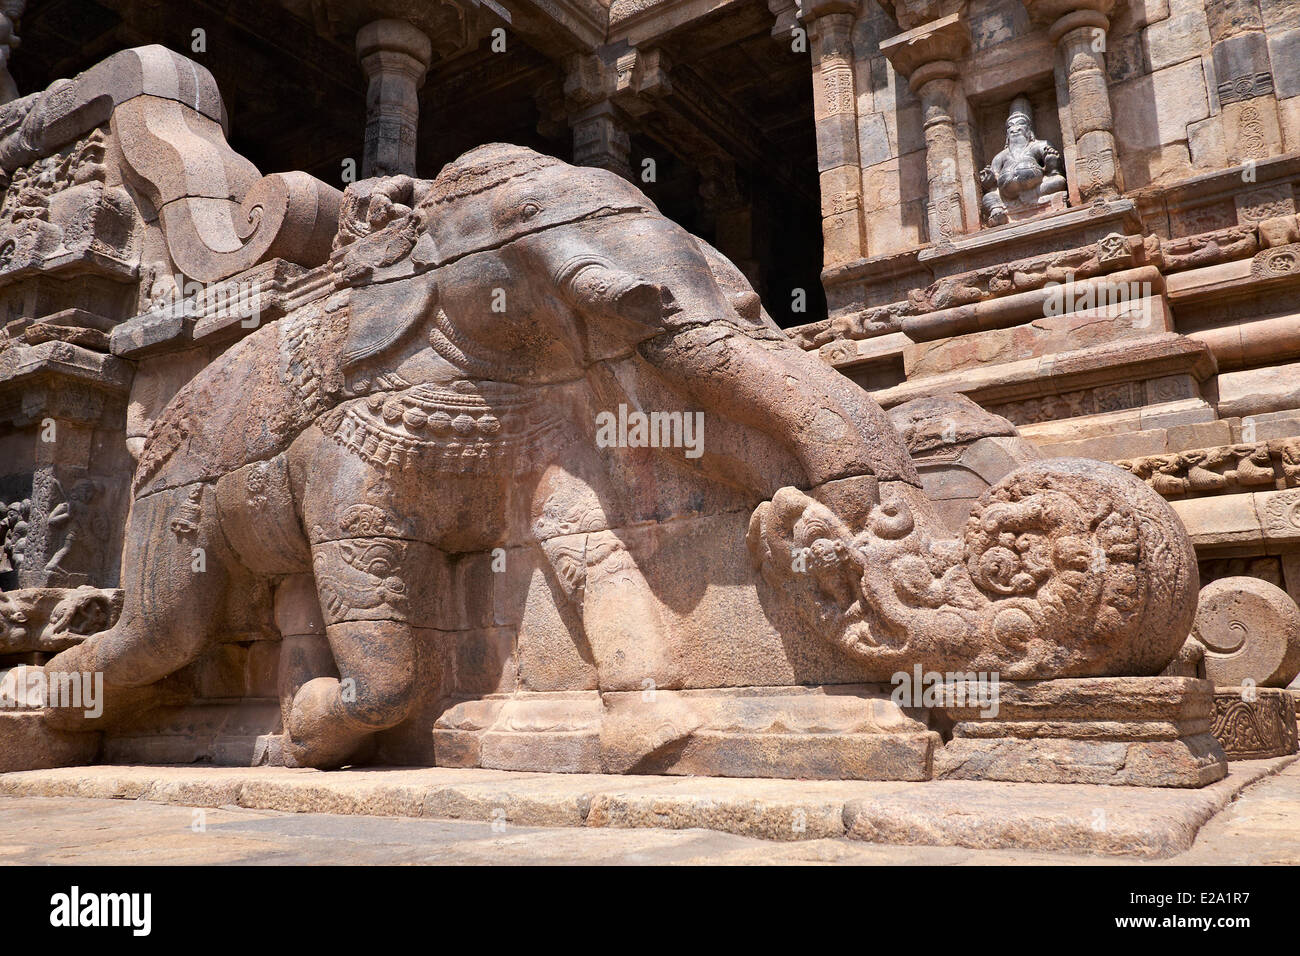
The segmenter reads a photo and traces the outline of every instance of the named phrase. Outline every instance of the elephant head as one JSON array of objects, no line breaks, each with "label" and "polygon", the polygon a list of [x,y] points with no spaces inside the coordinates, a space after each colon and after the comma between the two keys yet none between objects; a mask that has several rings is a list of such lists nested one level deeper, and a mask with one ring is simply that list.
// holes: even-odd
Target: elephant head
[{"label": "elephant head", "polygon": [[[795,483],[808,489],[848,476],[920,484],[910,459],[879,407],[860,389],[789,341],[763,310],[757,295],[743,275],[718,252],[664,216],[638,188],[611,172],[573,166],[521,147],[490,143],[448,164],[431,184],[398,177],[350,186],[335,252],[336,268],[352,287],[348,329],[338,354],[345,379],[378,368],[399,373],[406,382],[471,378],[536,385],[602,377],[602,365],[631,357],[648,362],[682,400],[764,433],[787,450],[804,472]],[[780,485],[760,477],[752,490],[768,496]]]}]

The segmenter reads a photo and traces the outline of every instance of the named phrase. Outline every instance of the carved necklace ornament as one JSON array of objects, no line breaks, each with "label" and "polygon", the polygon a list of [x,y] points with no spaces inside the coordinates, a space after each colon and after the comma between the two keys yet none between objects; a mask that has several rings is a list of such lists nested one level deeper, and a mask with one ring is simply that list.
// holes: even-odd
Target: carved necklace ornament
[{"label": "carved necklace ornament", "polygon": [[497,382],[476,382],[465,380],[446,387],[426,383],[395,394],[376,393],[344,405],[322,419],[322,427],[336,442],[368,461],[384,468],[419,467],[437,472],[465,474],[522,474],[553,458],[568,442],[561,415],[545,407],[536,390]]}]

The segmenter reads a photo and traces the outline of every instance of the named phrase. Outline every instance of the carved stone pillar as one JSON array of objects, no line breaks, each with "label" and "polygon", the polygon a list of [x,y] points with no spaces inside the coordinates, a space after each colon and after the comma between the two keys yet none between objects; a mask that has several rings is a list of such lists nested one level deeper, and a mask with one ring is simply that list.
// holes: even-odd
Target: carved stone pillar
[{"label": "carved stone pillar", "polygon": [[699,164],[700,182],[699,193],[703,213],[702,220],[712,227],[715,247],[732,261],[758,290],[761,286],[760,266],[755,256],[754,230],[756,225],[754,205],[738,178],[734,163],[722,155],[705,156]]},{"label": "carved stone pillar", "polygon": [[573,55],[566,60],[562,99],[559,109],[573,130],[573,163],[607,169],[629,179],[634,179],[630,161],[630,136],[636,118],[653,109],[655,99],[664,95],[672,88],[667,77],[667,59],[658,51],[643,51],[632,48],[613,58],[608,52]]},{"label": "carved stone pillar", "polygon": [[929,196],[928,213],[929,234],[933,242],[942,244],[967,231],[962,202],[958,168],[958,147],[955,123],[951,114],[956,91],[956,66],[950,61],[937,61],[924,65],[913,74],[913,82],[920,81],[915,89],[922,102],[928,192]]},{"label": "carved stone pillar", "polygon": [[955,13],[908,31],[881,44],[881,50],[899,74],[908,77],[910,88],[922,101],[928,195],[927,214],[930,240],[939,246],[950,242],[978,222],[977,218],[969,221],[963,198],[963,179],[961,175],[961,148],[955,116],[961,97],[957,78],[959,74],[956,62],[969,50],[970,34],[963,13]]},{"label": "carved stone pillar", "polygon": [[1087,202],[1117,198],[1123,189],[1115,151],[1114,126],[1104,63],[1109,17],[1117,0],[1023,0],[1033,20],[1048,27],[1049,38],[1057,45],[1057,88],[1068,90],[1070,115],[1075,143],[1076,161],[1073,175],[1082,201]]},{"label": "carved stone pillar", "polygon": [[858,0],[804,0],[803,20],[809,31],[814,73],[814,112],[821,186],[825,265],[829,267],[866,257],[868,252],[861,191],[861,171],[859,155],[852,31],[859,7]]},{"label": "carved stone pillar", "polygon": [[609,100],[603,100],[582,111],[571,119],[573,134],[573,160],[574,164],[606,169],[631,180],[632,176],[630,161],[630,135],[622,118]]},{"label": "carved stone pillar", "polygon": [[358,30],[356,41],[358,55],[369,82],[366,101],[367,116],[362,168],[363,177],[404,174],[416,175],[416,140],[419,112],[418,92],[424,81],[432,56],[431,42],[424,33],[405,20],[377,20]]},{"label": "carved stone pillar", "polygon": [[1217,97],[1222,110],[1221,117],[1228,162],[1236,165],[1283,153],[1283,140],[1268,44],[1258,0],[1219,0],[1206,6]]}]

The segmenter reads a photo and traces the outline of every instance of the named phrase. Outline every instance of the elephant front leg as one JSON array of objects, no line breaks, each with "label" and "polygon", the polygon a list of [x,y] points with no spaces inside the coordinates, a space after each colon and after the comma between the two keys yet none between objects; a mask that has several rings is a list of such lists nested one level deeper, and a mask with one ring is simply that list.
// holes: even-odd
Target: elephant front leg
[{"label": "elephant front leg", "polygon": [[583,558],[584,580],[581,602],[584,629],[597,664],[599,687],[605,691],[641,690],[649,686],[678,686],[681,678],[670,644],[659,602],[622,540],[612,530],[587,534]]},{"label": "elephant front leg", "polygon": [[318,677],[305,683],[295,694],[289,713],[287,755],[292,763],[324,769],[345,765],[377,732],[399,725],[410,713],[414,702],[415,651],[412,630],[407,617],[407,586],[401,570],[407,543],[393,539],[366,538],[322,542],[313,546],[313,567],[326,633],[340,677]]},{"label": "elephant front leg", "polygon": [[623,541],[613,531],[601,531],[543,543],[543,547],[567,591],[580,606],[584,633],[595,661],[604,710],[600,738],[602,767],[607,773],[631,772],[655,753],[691,735],[702,723],[686,698],[667,689],[681,686],[683,677],[660,603]]}]

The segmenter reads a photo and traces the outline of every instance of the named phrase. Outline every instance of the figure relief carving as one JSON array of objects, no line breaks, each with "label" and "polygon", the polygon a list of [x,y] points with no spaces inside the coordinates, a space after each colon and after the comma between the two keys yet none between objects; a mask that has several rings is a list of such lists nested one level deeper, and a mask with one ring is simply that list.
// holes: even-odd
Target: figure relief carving
[{"label": "figure relief carving", "polygon": [[[1280,477],[1289,483],[1293,478],[1285,470],[1288,443],[1283,441],[1249,443],[1187,450],[1178,453],[1118,461],[1116,465],[1137,475],[1166,498],[1192,494],[1275,487]],[[1275,454],[1281,459],[1282,469],[1275,468],[1273,460]]]},{"label": "figure relief carving", "polygon": [[312,562],[322,609],[328,623],[357,620],[405,618],[409,608],[409,594],[407,584],[402,574],[402,562],[408,546],[397,540],[360,538],[335,541],[317,549]]},{"label": "figure relief carving", "polygon": [[1256,254],[1251,264],[1251,275],[1259,280],[1291,275],[1300,270],[1300,243],[1290,243],[1264,250]]},{"label": "figure relief carving", "polygon": [[25,498],[4,504],[4,515],[0,519],[0,573],[15,572],[22,568],[28,532],[30,525],[31,499]]},{"label": "figure relief carving", "polygon": [[1294,216],[1296,209],[1291,187],[1288,185],[1280,187],[1270,187],[1255,190],[1236,196],[1237,220],[1243,224],[1259,223],[1266,220]]},{"label": "figure relief carving", "polygon": [[992,226],[1001,225],[1016,219],[1034,215],[1055,204],[1062,207],[1067,189],[1062,159],[1059,150],[1049,143],[1036,137],[1033,129],[1032,108],[1028,97],[1018,96],[1013,100],[1006,124],[1006,145],[980,173],[981,186],[985,190],[982,202],[987,223]]},{"label": "figure relief carving", "polygon": [[53,490],[57,496],[63,499],[50,510],[46,523],[51,535],[60,535],[60,543],[44,567],[51,581],[67,580],[75,576],[89,575],[97,567],[101,548],[108,538],[109,522],[108,516],[94,506],[101,489],[94,480],[84,478],[76,481],[70,492],[65,492],[59,479],[52,479]]},{"label": "figure relief carving", "polygon": [[123,189],[105,184],[107,135],[98,127],[81,139],[55,153],[13,170],[0,210],[0,270],[38,266],[48,257],[69,252],[93,252],[119,259],[132,260],[136,214],[133,204]]}]

